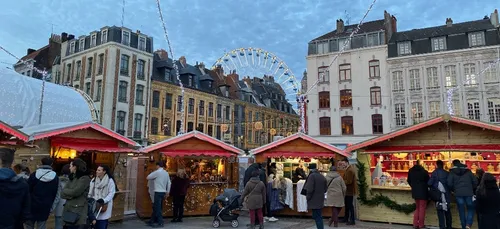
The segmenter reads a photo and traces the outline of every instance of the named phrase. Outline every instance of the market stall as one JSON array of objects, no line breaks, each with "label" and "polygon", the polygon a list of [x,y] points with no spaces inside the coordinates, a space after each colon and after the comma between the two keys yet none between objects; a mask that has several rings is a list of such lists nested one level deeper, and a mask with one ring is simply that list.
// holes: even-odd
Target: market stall
[{"label": "market stall", "polygon": [[[453,160],[458,159],[465,164],[474,172],[479,168],[491,173],[499,179],[500,171],[500,126],[448,115],[439,117],[375,138],[350,146],[346,150],[350,152],[358,151],[358,178],[360,183],[359,192],[359,216],[360,220],[394,223],[411,224],[413,219],[412,213],[415,207],[411,194],[411,190],[406,180],[409,169],[419,160],[422,166],[428,170],[430,174],[436,167],[435,162],[440,159],[444,162],[446,171],[450,169]],[[438,220],[434,204],[429,203],[427,208],[425,225],[430,226],[438,226]],[[451,206],[453,221],[453,226],[460,229],[458,213],[453,196]]]},{"label": "market stall", "polygon": [[6,148],[14,147],[19,145],[23,145],[24,143],[28,141],[29,136],[15,128],[0,120],[0,147],[8,147]]},{"label": "market stall", "polygon": [[[250,151],[251,154],[255,156],[255,161],[258,163],[276,164],[276,178],[289,183],[291,181],[293,185],[292,196],[284,199],[289,200],[272,213],[278,215],[298,216],[311,215],[307,210],[307,206],[296,204],[300,201],[303,202],[304,196],[300,195],[300,191],[305,183],[305,179],[302,179],[296,176],[297,171],[304,172],[306,177],[309,172],[308,169],[309,164],[315,164],[320,172],[325,176],[333,163],[338,168],[338,172],[342,175],[348,165],[342,160],[350,155],[335,147],[326,143],[317,140],[307,135],[298,133],[271,143]],[[331,209],[326,207],[323,211],[323,216],[331,217]]]},{"label": "market stall", "polygon": [[[138,169],[138,184],[136,210],[139,217],[150,217],[152,212],[152,206],[147,185],[147,175],[156,169],[156,162],[161,161],[166,162],[166,168],[172,180],[176,174],[178,169],[184,169],[192,181],[186,197],[184,215],[208,215],[210,206],[213,202],[214,198],[222,193],[225,188],[233,188],[238,189],[239,179],[237,157],[241,155],[242,151],[240,149],[197,131],[192,131],[163,141],[145,148],[143,151],[147,156],[140,160],[138,164],[144,164],[144,169]],[[164,215],[168,216],[172,216],[172,197],[168,197],[163,210]]]}]

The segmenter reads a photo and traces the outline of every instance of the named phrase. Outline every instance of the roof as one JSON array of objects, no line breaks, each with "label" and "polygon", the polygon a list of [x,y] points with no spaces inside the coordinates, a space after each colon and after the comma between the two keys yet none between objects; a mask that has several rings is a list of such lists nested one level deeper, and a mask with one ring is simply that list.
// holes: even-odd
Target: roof
[{"label": "roof", "polygon": [[[23,61],[24,61],[32,59],[34,60],[40,53],[46,49],[50,48],[49,47],[49,45],[47,45],[43,47],[25,56],[20,59]],[[18,61],[19,64],[22,61]]]},{"label": "roof", "polygon": [[98,124],[93,122],[67,122],[65,123],[51,123],[34,126],[23,128],[20,130],[30,136],[29,139],[31,141],[55,136],[75,131],[87,129],[92,129],[103,134],[122,142],[129,145],[136,147],[140,147],[139,144],[121,135]]},{"label": "roof", "polygon": [[[330,39],[333,38],[345,37],[349,36],[352,32],[358,25],[359,24],[354,24],[352,25],[348,25],[344,27],[344,31],[341,33],[337,33],[337,30],[332,31],[314,39],[311,42]],[[380,20],[371,21],[363,23],[360,27],[360,30],[356,33],[359,34],[368,33],[382,30],[386,29],[385,28],[384,18]]]},{"label": "roof", "polygon": [[492,124],[474,120],[467,119],[462,117],[452,116],[446,114],[439,117],[437,117],[415,125],[388,133],[379,137],[374,138],[352,145],[348,147],[345,151],[350,152],[370,146],[393,138],[401,136],[410,132],[416,131],[429,126],[442,122],[448,122],[450,121],[463,124],[477,127],[491,130],[500,132],[500,126]]},{"label": "roof", "polygon": [[490,19],[481,19],[483,20],[478,20],[459,23],[453,24],[450,26],[444,25],[432,27],[411,30],[394,33],[393,34],[389,42],[389,43],[393,43],[401,41],[408,41],[427,38],[437,37],[455,34],[468,33],[468,32],[481,31],[489,29],[496,29],[491,23]]},{"label": "roof", "polygon": [[0,121],[0,131],[1,131],[10,135],[22,141],[27,142],[28,140],[28,135],[20,131],[13,127],[2,121]]},{"label": "roof", "polygon": [[327,150],[347,157],[351,157],[350,153],[344,152],[345,151],[339,149],[334,146],[315,139],[305,134],[299,132],[288,137],[277,140],[268,144],[252,150],[250,150],[251,155],[259,154],[271,149],[287,143],[297,139],[302,139],[316,145],[321,147]]},{"label": "roof", "polygon": [[[4,68],[0,70],[0,84],[3,88],[0,92],[0,120],[12,126],[18,126],[25,127],[34,126],[39,124],[42,81],[30,77],[24,76],[12,70]],[[49,82],[45,82],[42,117],[41,124],[51,123],[92,121],[92,115],[90,107],[95,106],[92,102],[85,99],[84,96],[72,88],[55,84]]]},{"label": "roof", "polygon": [[191,131],[191,132],[184,134],[168,139],[147,147],[142,150],[143,152],[147,153],[164,148],[191,138],[195,138],[212,144],[220,147],[234,154],[238,155],[242,154],[242,150],[239,149],[231,145],[225,143],[217,139],[198,131]]}]

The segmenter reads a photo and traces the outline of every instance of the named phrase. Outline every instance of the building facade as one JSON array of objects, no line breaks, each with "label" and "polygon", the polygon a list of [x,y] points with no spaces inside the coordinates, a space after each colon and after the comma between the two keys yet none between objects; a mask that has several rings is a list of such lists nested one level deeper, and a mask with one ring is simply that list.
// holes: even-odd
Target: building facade
[{"label": "building facade", "polygon": [[99,113],[99,122],[104,126],[111,129],[140,143],[145,143],[147,130],[148,116],[151,67],[153,59],[152,49],[153,45],[153,39],[139,31],[133,32],[128,28],[112,26],[113,27],[104,27],[87,35],[83,35],[77,38],[69,34],[67,40],[62,43],[61,54],[61,77],[55,79],[54,83],[72,86],[83,91],[93,99]]},{"label": "building facade", "polygon": [[[496,10],[488,17],[478,20],[454,24],[451,18],[447,18],[444,25],[395,33],[388,44],[388,72],[391,82],[391,129],[396,129],[415,124],[448,112],[450,107],[455,115],[487,122],[500,123],[500,78],[496,61],[500,59],[500,41],[498,17],[498,13]],[[450,99],[448,102],[448,93],[449,89],[454,89]],[[482,71],[491,65],[490,69]]]},{"label": "building facade", "polygon": [[[308,101],[307,108],[308,134],[323,141],[334,144],[352,144],[390,131],[390,85],[387,76],[387,41],[396,30],[396,18],[384,11],[384,19],[367,22],[361,25],[359,32],[347,43],[348,37],[358,25],[344,25],[343,19],[337,20],[337,29],[309,42],[307,61],[307,85],[312,88],[306,96]],[[344,53],[336,58],[345,43],[347,45]]]}]

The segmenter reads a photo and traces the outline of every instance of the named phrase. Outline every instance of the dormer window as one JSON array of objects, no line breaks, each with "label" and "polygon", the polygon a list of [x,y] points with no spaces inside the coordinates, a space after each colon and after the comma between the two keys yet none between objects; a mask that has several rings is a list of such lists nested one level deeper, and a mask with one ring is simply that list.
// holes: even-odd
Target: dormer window
[{"label": "dormer window", "polygon": [[91,36],[91,47],[95,47],[96,45],[97,38],[97,34],[93,33]]},{"label": "dormer window", "polygon": [[404,41],[406,42],[402,42],[398,43],[398,54],[401,55],[410,55],[411,53],[411,42],[409,41]]},{"label": "dormer window", "polygon": [[74,41],[70,43],[70,47],[69,52],[71,54],[75,52],[75,42]]},{"label": "dormer window", "polygon": [[138,47],[138,49],[142,51],[146,51],[146,38],[142,36],[139,36]]},{"label": "dormer window", "polygon": [[481,46],[485,45],[485,41],[484,32],[482,31],[478,32],[469,33],[469,46],[472,47]]},{"label": "dormer window", "polygon": [[122,39],[121,43],[128,46],[130,45],[130,32],[128,31],[122,31]]},{"label": "dormer window", "polygon": [[85,46],[85,38],[81,38],[83,39],[80,39],[79,44],[79,51],[83,51]]},{"label": "dormer window", "polygon": [[101,35],[101,44],[105,43],[107,42],[108,30],[102,30]]},{"label": "dormer window", "polygon": [[438,51],[442,51],[446,50],[446,38],[444,37],[436,37],[431,39],[432,43],[432,50],[433,52]]},{"label": "dormer window", "polygon": [[192,87],[193,83],[193,77],[194,76],[190,75],[188,77],[188,86]]}]

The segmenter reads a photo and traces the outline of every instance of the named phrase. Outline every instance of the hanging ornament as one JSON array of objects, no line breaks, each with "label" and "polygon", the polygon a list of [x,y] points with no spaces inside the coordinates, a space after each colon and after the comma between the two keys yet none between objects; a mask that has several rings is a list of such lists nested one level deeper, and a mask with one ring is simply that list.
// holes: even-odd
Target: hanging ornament
[{"label": "hanging ornament", "polygon": [[254,126],[256,130],[260,130],[264,127],[263,126],[262,122],[258,121],[260,122],[255,122]]},{"label": "hanging ornament", "polygon": [[271,130],[270,128],[270,134],[274,136],[274,134],[275,136],[277,132],[276,129],[272,128]]}]

